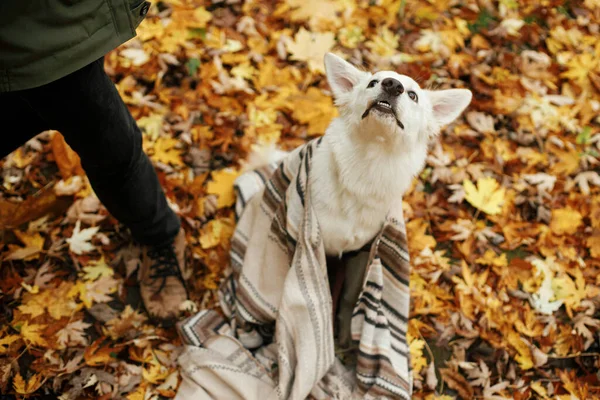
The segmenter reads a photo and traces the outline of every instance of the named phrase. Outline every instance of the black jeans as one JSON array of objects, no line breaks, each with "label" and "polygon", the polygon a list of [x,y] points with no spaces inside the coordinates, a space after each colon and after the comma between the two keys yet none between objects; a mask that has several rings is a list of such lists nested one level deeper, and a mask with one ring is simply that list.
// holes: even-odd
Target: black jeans
[{"label": "black jeans", "polygon": [[156,246],[170,244],[180,229],[180,220],[169,206],[154,169],[149,159],[142,149],[142,134],[115,87],[104,71],[104,57],[75,72],[44,86],[21,91],[0,94],[0,158],[4,157],[40,132],[51,129],[61,132],[66,141],[81,158],[82,165],[96,194],[112,215],[129,228],[134,238],[142,244]]}]

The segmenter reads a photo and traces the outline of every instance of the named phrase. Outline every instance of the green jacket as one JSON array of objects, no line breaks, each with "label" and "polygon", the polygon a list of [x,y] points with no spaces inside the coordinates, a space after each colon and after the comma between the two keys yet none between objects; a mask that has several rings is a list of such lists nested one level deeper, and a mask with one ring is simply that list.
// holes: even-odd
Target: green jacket
[{"label": "green jacket", "polygon": [[51,82],[69,74],[96,60],[128,40],[136,36],[136,29],[147,14],[150,2],[142,0],[0,0],[0,93],[20,90],[37,87]]}]

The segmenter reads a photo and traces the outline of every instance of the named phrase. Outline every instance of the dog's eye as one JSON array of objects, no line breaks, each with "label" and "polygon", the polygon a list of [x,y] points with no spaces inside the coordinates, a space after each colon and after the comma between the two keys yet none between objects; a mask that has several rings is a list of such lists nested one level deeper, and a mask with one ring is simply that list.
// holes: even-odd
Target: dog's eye
[{"label": "dog's eye", "polygon": [[378,80],[373,80],[371,81],[370,81],[367,87],[368,88],[373,88],[378,82]]},{"label": "dog's eye", "polygon": [[409,91],[408,94],[409,98],[414,101],[417,102],[418,102],[418,98],[417,94],[413,91]]}]

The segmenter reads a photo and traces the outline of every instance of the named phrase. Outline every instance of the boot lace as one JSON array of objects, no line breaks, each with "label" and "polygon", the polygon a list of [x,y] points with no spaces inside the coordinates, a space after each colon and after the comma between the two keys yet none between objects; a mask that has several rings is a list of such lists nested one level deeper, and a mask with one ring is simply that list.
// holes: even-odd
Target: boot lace
[{"label": "boot lace", "polygon": [[154,281],[161,279],[161,283],[159,287],[154,293],[159,293],[164,288],[167,278],[174,276],[178,278],[183,284],[184,280],[179,269],[179,262],[172,246],[167,246],[160,248],[153,248],[148,250],[148,255],[153,261],[150,267],[151,273],[148,277]]}]

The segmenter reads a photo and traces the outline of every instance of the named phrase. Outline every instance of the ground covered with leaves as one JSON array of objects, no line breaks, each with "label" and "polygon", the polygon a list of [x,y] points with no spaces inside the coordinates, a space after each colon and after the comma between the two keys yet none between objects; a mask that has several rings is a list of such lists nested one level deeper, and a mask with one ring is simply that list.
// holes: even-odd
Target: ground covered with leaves
[{"label": "ground covered with leaves", "polygon": [[[416,399],[530,399],[537,398],[582,399],[600,398],[598,331],[600,327],[600,178],[598,171],[600,144],[600,1],[460,0],[341,0],[229,1],[170,0],[154,2],[135,39],[108,54],[105,67],[144,132],[144,147],[153,160],[170,201],[185,224],[194,271],[192,299],[181,307],[189,313],[215,304],[215,291],[228,260],[228,241],[234,229],[232,184],[252,143],[274,141],[288,150],[322,134],[336,113],[323,72],[323,54],[330,50],[369,70],[391,69],[414,77],[424,88],[468,87],[475,93],[470,109],[433,144],[426,168],[404,199],[412,262],[410,340]],[[95,197],[75,155],[57,132],[45,132],[0,162],[0,393],[21,396],[50,394],[64,399],[153,399],[173,397],[179,380],[175,362],[180,344],[174,329],[161,329],[149,323],[141,307],[135,276],[140,257],[126,229],[111,217]]]}]

